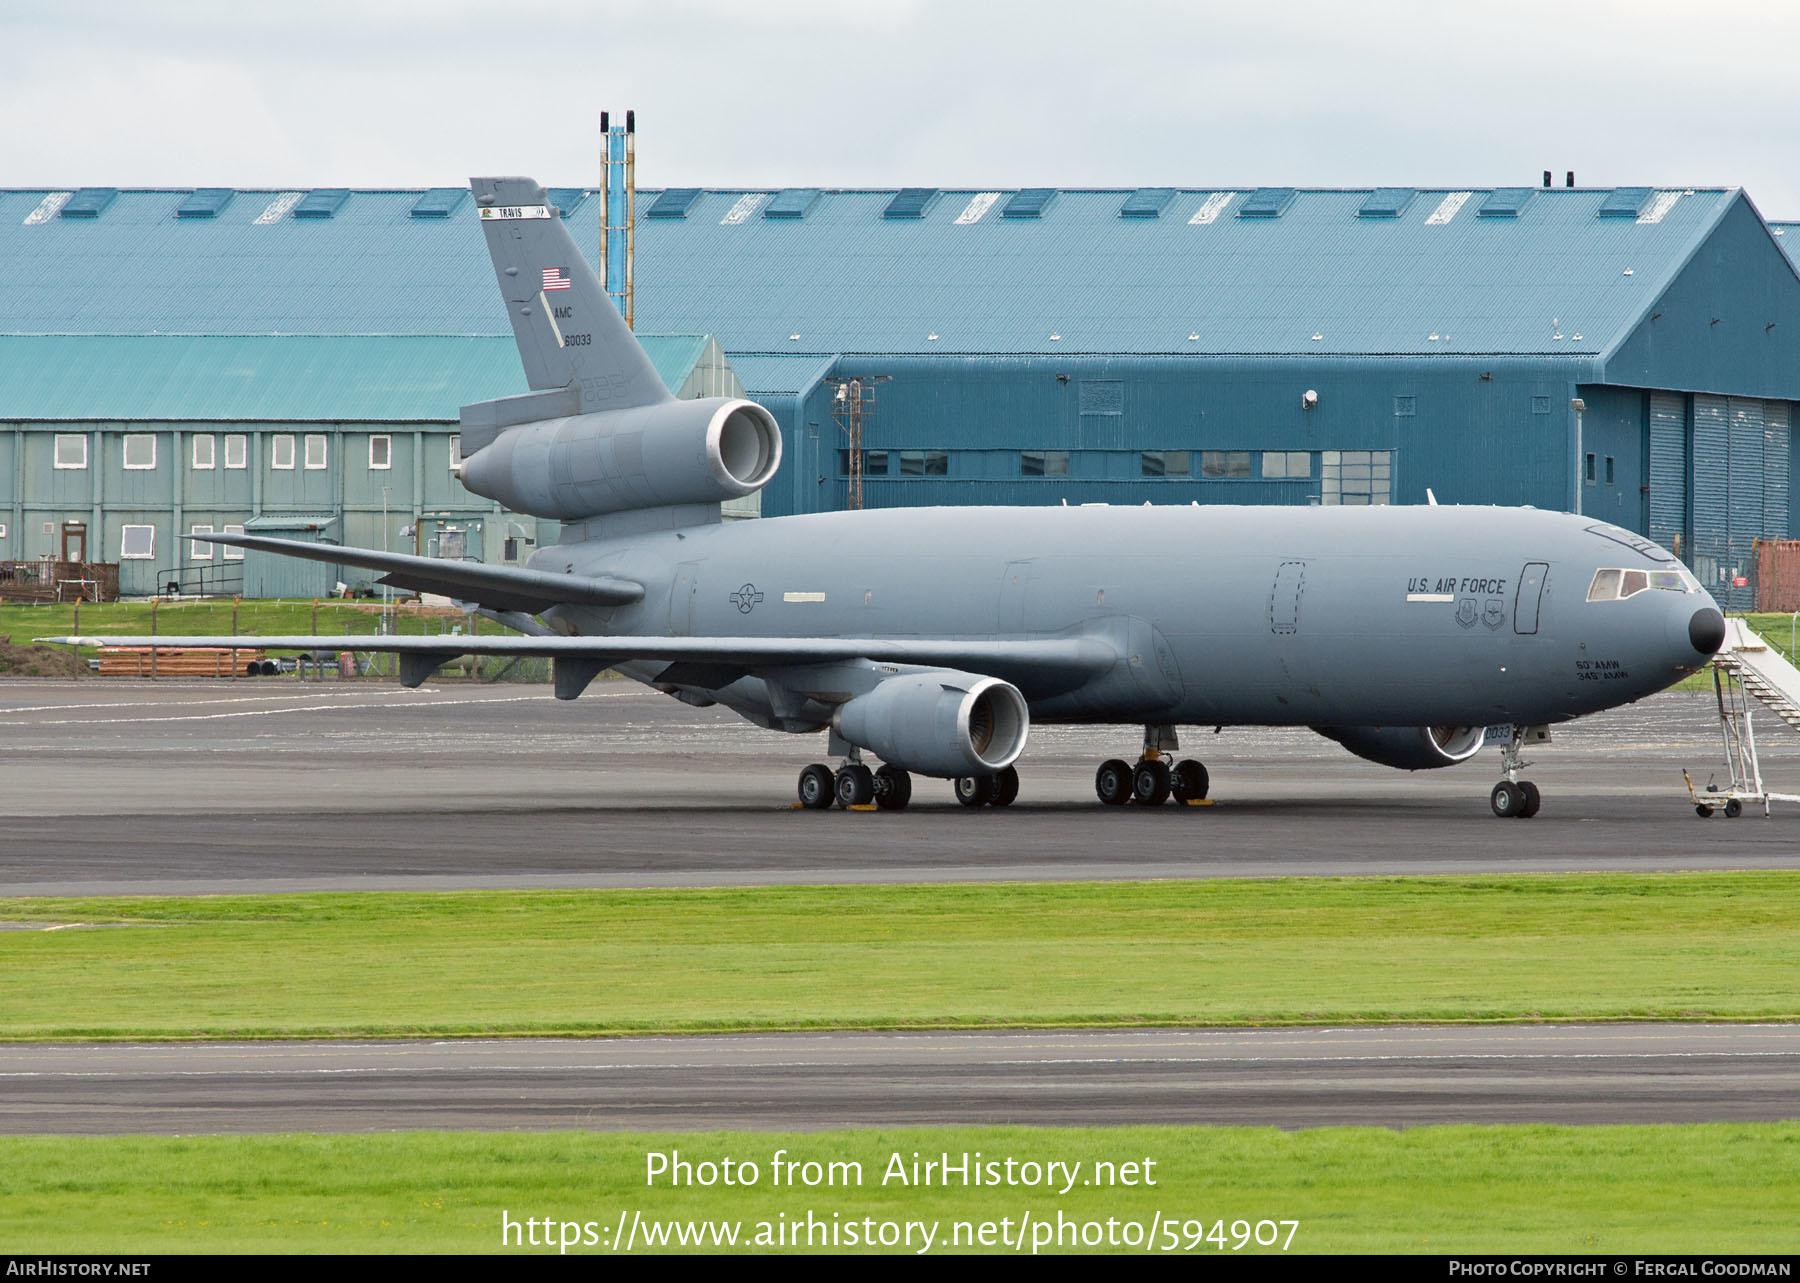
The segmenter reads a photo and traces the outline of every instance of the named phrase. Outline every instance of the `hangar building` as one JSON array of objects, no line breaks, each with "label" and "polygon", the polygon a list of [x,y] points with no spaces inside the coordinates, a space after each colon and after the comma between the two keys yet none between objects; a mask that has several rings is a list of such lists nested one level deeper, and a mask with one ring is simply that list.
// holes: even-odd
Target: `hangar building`
[{"label": "hangar building", "polygon": [[[1581,509],[1674,545],[1711,586],[1747,566],[1751,541],[1800,529],[1790,427],[1800,392],[1800,277],[1751,201],[1739,189],[907,190],[666,191],[637,196],[635,311],[665,381],[696,396],[746,389],[783,424],[787,459],[761,501],[765,515],[845,507],[904,503],[1419,503],[1498,503]],[[554,533],[464,492],[453,477],[458,405],[525,389],[466,191],[114,191],[0,191],[0,492],[12,496],[0,560],[46,556],[62,520],[84,520],[132,593],[193,567],[191,529],[232,525],[500,561]],[[596,259],[599,200],[577,188],[551,194]],[[270,568],[244,591],[318,591],[308,573]]]}]

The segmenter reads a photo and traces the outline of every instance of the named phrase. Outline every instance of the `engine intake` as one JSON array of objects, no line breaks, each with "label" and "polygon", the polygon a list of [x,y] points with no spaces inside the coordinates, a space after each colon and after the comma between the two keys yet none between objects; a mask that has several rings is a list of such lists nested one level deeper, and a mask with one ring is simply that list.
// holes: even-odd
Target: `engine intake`
[{"label": "engine intake", "polygon": [[781,433],[769,411],[754,402],[733,398],[670,401],[606,412],[547,419],[501,428],[493,440],[465,458],[461,473],[464,486],[513,510],[541,517],[574,520],[643,508],[718,502],[753,493],[774,477],[782,456]]},{"label": "engine intake", "polygon": [[840,705],[832,721],[841,737],[872,752],[886,762],[906,770],[943,778],[997,773],[1013,763],[1025,747],[1029,726],[1028,706],[1020,692],[1006,681],[949,670],[930,670],[890,676],[871,691]]},{"label": "engine intake", "polygon": [[1382,765],[1405,770],[1435,769],[1459,763],[1473,756],[1485,743],[1486,727],[1313,727],[1316,732],[1339,743],[1355,755]]}]

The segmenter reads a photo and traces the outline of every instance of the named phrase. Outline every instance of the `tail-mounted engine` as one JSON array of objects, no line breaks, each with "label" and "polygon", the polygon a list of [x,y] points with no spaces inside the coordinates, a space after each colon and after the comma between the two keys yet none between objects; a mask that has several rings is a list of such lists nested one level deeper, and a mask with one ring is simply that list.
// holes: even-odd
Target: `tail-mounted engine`
[{"label": "tail-mounted engine", "polygon": [[572,520],[644,508],[720,502],[753,493],[774,477],[782,455],[781,433],[769,411],[752,401],[730,398],[664,401],[650,405],[509,424],[502,422],[513,414],[553,409],[560,403],[554,391],[465,407],[463,485],[516,511],[543,517]]},{"label": "tail-mounted engine", "polygon": [[1459,763],[1472,757],[1484,744],[1486,727],[1313,727],[1316,732],[1339,743],[1355,755],[1382,765],[1405,770],[1434,769]]}]

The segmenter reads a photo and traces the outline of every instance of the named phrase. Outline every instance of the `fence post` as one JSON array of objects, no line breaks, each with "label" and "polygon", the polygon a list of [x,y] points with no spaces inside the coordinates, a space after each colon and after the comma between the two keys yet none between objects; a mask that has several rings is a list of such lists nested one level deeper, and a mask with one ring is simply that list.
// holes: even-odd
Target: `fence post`
[{"label": "fence post", "polygon": [[[80,608],[82,600],[82,596],[79,591],[74,606],[74,615],[72,629],[73,635],[79,637],[80,633],[79,622]],[[79,644],[75,650],[75,656],[77,660],[75,671],[75,678],[79,679],[80,672],[84,664],[81,657]]]},{"label": "fence post", "polygon": [[155,640],[158,636],[157,615],[160,593],[152,598],[152,607],[150,632],[152,638],[150,672],[150,680],[156,680],[158,671],[157,661],[158,655],[158,647]]},{"label": "fence post", "polygon": [[[238,633],[238,618],[239,598],[234,596],[232,615],[231,632],[235,639]],[[234,646],[231,656],[231,680],[235,681],[238,677],[239,657],[237,650]]]}]

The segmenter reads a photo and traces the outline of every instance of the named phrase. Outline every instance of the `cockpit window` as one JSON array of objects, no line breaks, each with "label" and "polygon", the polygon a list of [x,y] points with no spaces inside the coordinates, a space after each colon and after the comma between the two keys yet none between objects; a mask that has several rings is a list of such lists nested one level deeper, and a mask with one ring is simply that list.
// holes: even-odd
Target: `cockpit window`
[{"label": "cockpit window", "polygon": [[1589,602],[1621,600],[1648,590],[1660,590],[1682,592],[1694,592],[1699,590],[1699,583],[1683,568],[1653,571],[1615,568],[1602,568],[1596,571],[1587,594]]},{"label": "cockpit window", "polygon": [[1619,595],[1619,584],[1623,572],[1618,569],[1603,569],[1597,571],[1588,591],[1587,600],[1591,602],[1617,599]]}]

